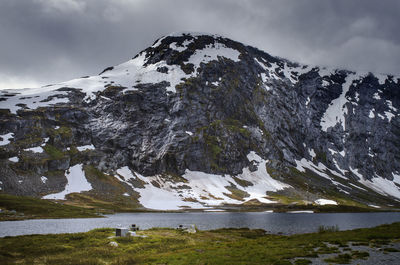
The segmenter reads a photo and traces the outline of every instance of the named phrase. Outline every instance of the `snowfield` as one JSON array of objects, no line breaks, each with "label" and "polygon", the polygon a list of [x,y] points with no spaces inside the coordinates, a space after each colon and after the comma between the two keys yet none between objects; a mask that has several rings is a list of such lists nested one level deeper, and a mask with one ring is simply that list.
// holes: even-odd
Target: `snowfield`
[{"label": "snowfield", "polygon": [[321,205],[337,205],[339,204],[335,201],[326,199],[318,199],[314,201],[316,204]]},{"label": "snowfield", "polygon": [[[78,164],[70,168],[66,175],[68,181],[66,185],[64,190],[58,193],[53,194],[49,194],[43,197],[43,199],[65,200],[65,196],[71,193],[77,193],[85,191],[90,191],[92,188],[91,184],[86,180],[85,174],[82,167],[82,164]],[[42,182],[45,183],[47,179],[42,178]]]},{"label": "snowfield", "polygon": [[94,150],[95,148],[93,145],[93,144],[89,145],[86,145],[77,147],[78,151],[82,152],[83,151],[90,150]]},{"label": "snowfield", "polygon": [[[274,179],[270,176],[266,170],[266,165],[267,161],[263,159],[254,152],[250,152],[247,157],[249,161],[257,164],[257,170],[252,172],[247,168],[243,168],[243,173],[236,176],[207,174],[203,172],[186,170],[185,174],[182,176],[187,182],[178,182],[166,181],[159,176],[145,177],[135,172],[133,172],[127,167],[120,168],[117,172],[116,178],[128,184],[129,186],[140,194],[139,202],[146,208],[160,210],[175,210],[187,207],[198,209],[205,209],[225,204],[241,204],[247,201],[254,200],[264,203],[277,203],[267,198],[267,191],[275,191],[284,189],[291,186]],[[247,194],[242,200],[233,199],[230,195],[233,193],[229,190],[234,187]],[[132,179],[138,179],[146,183],[143,188],[135,188],[130,181]],[[245,180],[253,185],[244,187],[239,184],[235,179]],[[157,182],[157,186],[152,185]]]},{"label": "snowfield", "polygon": [[[370,180],[366,180],[363,175],[359,173],[357,169],[354,169],[350,167],[350,171],[356,176],[358,177],[358,182],[363,185],[385,196],[389,195],[400,199],[400,188],[394,183],[400,184],[400,175],[393,173],[393,180],[386,179],[379,176],[376,176]],[[323,163],[319,163],[316,166],[314,163],[304,158],[300,160],[295,160],[296,164],[296,169],[302,172],[306,172],[305,170],[306,168],[312,171],[318,175],[331,181],[336,186],[348,187],[350,188],[352,187],[365,191],[367,190],[352,183],[348,183],[348,185],[344,185],[336,181],[326,173],[328,171],[333,174],[337,176],[342,178],[347,179],[344,175],[326,167]],[[338,190],[345,193],[349,193],[339,187]]]},{"label": "snowfield", "polygon": [[19,158],[15,156],[16,157],[10,157],[8,160],[15,163],[19,162]]},{"label": "snowfield", "polygon": [[35,109],[41,107],[47,107],[59,103],[66,103],[70,101],[67,96],[67,92],[63,91],[59,91],[55,90],[62,87],[45,86],[47,87],[36,88],[16,89],[12,89],[0,90],[0,96],[9,95],[14,95],[9,97],[3,97],[7,100],[0,102],[0,108],[5,109],[9,109],[11,113],[16,114],[18,110],[24,108],[20,104],[24,105],[30,109]]},{"label": "snowfield", "polygon": [[0,138],[1,136],[2,140],[0,140],[0,146],[2,146],[6,145],[10,143],[10,139],[13,138],[14,133],[6,133],[8,134],[0,135]]},{"label": "snowfield", "polygon": [[349,73],[346,78],[345,82],[342,86],[342,92],[340,96],[331,102],[322,119],[320,124],[322,128],[322,130],[326,132],[329,127],[334,127],[338,123],[342,124],[343,130],[345,130],[345,119],[344,115],[347,114],[347,109],[344,105],[349,101],[346,99],[346,95],[350,88],[354,80],[355,80],[361,77],[354,74]]},{"label": "snowfield", "polygon": [[361,183],[366,186],[370,188],[383,195],[388,195],[400,199],[400,188],[394,184],[394,181],[391,181],[378,176],[378,177],[373,178],[370,180],[361,179],[360,182]]},{"label": "snowfield", "polygon": [[24,149],[24,151],[27,151],[35,153],[43,153],[44,151],[42,147],[40,146],[36,146],[38,147],[35,147]]}]

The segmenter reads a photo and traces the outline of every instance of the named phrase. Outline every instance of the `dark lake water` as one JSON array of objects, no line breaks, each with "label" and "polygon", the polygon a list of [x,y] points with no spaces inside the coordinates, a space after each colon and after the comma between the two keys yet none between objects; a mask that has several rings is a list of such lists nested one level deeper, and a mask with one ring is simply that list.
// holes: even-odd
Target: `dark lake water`
[{"label": "dark lake water", "polygon": [[108,215],[107,218],[73,219],[44,219],[17,221],[6,221],[0,222],[0,237],[33,234],[64,233],[85,232],[95,228],[120,226],[127,227],[131,224],[136,224],[142,229],[146,229],[154,227],[169,227],[174,228],[181,224],[195,224],[199,230],[208,230],[220,228],[240,227],[259,228],[275,233],[281,232],[285,234],[305,233],[317,231],[320,225],[330,226],[337,225],[340,230],[346,230],[360,228],[373,227],[382,224],[387,224],[400,221],[400,213],[323,213],[319,214],[301,213],[275,213],[253,212],[249,213],[227,212],[210,212],[206,213],[121,213],[113,215]]}]

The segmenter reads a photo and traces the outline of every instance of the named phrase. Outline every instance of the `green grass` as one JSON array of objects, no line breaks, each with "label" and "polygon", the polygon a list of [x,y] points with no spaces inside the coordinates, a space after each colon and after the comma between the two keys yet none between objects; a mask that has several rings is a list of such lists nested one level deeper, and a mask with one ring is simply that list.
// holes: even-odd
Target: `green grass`
[{"label": "green grass", "polygon": [[386,252],[400,252],[400,250],[399,250],[395,248],[387,247],[389,248],[384,248],[383,251]]},{"label": "green grass", "polygon": [[276,193],[269,193],[268,195],[270,199],[278,201],[283,204],[289,204],[296,203],[299,205],[304,205],[305,203],[303,202],[305,201],[300,198],[291,197],[283,195]]},{"label": "green grass", "polygon": [[343,254],[340,254],[334,257],[328,258],[323,261],[327,262],[332,263],[346,264],[350,263],[350,262],[352,259],[351,255],[347,253]]},{"label": "green grass", "polygon": [[366,259],[369,257],[369,253],[368,252],[360,251],[351,251],[351,253],[347,253],[341,254],[338,255],[324,260],[325,262],[343,264],[347,264],[351,262],[353,258],[354,259]]},{"label": "green grass", "polygon": [[52,145],[48,144],[46,144],[43,148],[48,155],[49,155],[51,159],[55,159],[55,160],[64,158],[65,156],[65,154],[63,152]]},{"label": "green grass", "polygon": [[92,176],[98,179],[105,180],[109,180],[111,177],[108,175],[104,173],[92,165],[85,165],[84,168],[85,174],[88,175]]},{"label": "green grass", "polygon": [[295,265],[307,265],[313,263],[309,260],[305,259],[298,259],[295,261]]},{"label": "green grass", "polygon": [[[30,197],[20,196],[16,196],[4,194],[0,194],[0,208],[7,210],[0,214],[0,220],[28,219],[29,218],[75,218],[94,217],[98,217],[94,210],[69,205],[65,205],[46,200]],[[17,214],[10,213],[13,209]]]},{"label": "green grass", "polygon": [[235,187],[228,186],[224,187],[231,192],[231,194],[225,193],[224,194],[224,195],[233,199],[243,201],[244,199],[245,198],[251,196],[248,193]]},{"label": "green grass", "polygon": [[61,126],[60,128],[56,129],[52,129],[51,132],[52,135],[56,136],[58,135],[65,139],[68,139],[72,137],[73,136],[72,129],[66,126]]},{"label": "green grass", "polygon": [[[266,234],[263,230],[237,229],[222,229],[210,231],[200,231],[194,234],[189,234],[175,229],[161,228],[139,231],[138,234],[148,236],[144,238],[139,237],[121,238],[109,238],[113,233],[113,229],[96,229],[86,233],[50,235],[36,235],[0,238],[0,259],[3,264],[132,264],[310,264],[308,257],[316,257],[323,253],[338,253],[334,257],[327,259],[331,262],[347,263],[354,259],[365,259],[369,256],[367,252],[351,251],[340,253],[338,247],[328,247],[327,242],[339,242],[343,244],[351,242],[369,242],[373,240],[395,241],[400,239],[400,222],[390,225],[385,225],[374,228],[335,232],[317,233],[287,236]],[[118,242],[118,247],[113,247],[108,244],[112,241]]]}]

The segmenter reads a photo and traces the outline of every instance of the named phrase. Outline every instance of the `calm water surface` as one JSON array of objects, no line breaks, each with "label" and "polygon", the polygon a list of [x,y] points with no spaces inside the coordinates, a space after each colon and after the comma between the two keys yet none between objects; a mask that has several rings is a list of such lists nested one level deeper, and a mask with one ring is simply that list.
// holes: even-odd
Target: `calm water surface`
[{"label": "calm water surface", "polygon": [[201,230],[208,230],[220,228],[238,227],[260,228],[275,233],[293,234],[300,233],[315,232],[320,225],[338,225],[340,230],[346,230],[358,228],[374,227],[381,224],[399,222],[400,220],[400,213],[325,213],[321,214],[297,213],[268,213],[258,212],[254,213],[210,212],[208,213],[121,213],[113,215],[107,215],[107,218],[58,219],[44,219],[17,221],[6,221],[0,222],[0,237],[33,234],[64,233],[85,232],[95,228],[124,226],[128,227],[131,224],[136,224],[142,229],[146,229],[154,227],[169,227],[174,228],[181,224],[194,224]]}]

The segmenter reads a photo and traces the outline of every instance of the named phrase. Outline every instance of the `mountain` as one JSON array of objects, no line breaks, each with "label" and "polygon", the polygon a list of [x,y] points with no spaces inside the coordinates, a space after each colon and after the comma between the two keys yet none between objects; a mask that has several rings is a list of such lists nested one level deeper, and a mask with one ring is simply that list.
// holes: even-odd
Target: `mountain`
[{"label": "mountain", "polygon": [[0,181],[0,189],[5,193],[63,200],[77,204],[118,207],[118,209],[206,209],[211,206],[239,206],[289,204],[336,204],[354,206],[392,208],[400,207],[400,80],[398,76],[356,72],[304,65],[270,55],[253,47],[216,35],[196,33],[179,33],[165,36],[127,62],[106,69],[97,76],[84,77],[66,82],[35,89],[0,90]]}]

